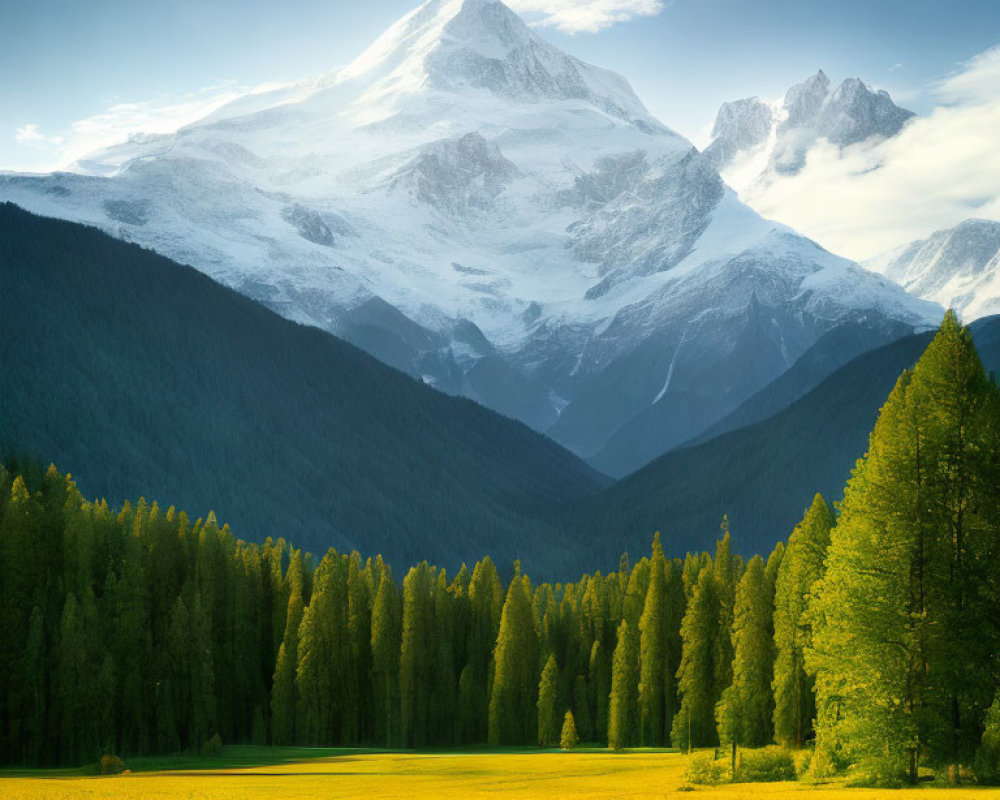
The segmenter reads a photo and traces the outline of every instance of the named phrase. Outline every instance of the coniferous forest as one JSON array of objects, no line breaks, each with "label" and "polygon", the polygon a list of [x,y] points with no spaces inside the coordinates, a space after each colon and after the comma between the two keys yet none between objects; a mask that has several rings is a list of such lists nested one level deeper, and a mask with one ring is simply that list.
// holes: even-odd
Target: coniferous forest
[{"label": "coniferous forest", "polygon": [[475,744],[552,746],[578,740],[618,749],[636,746],[814,746],[810,770],[818,776],[846,771],[874,784],[916,780],[919,766],[966,765],[984,783],[1000,778],[1000,394],[984,370],[968,333],[951,312],[915,367],[898,378],[836,510],[818,494],[784,544],[746,561],[735,553],[725,519],[715,551],[672,557],[654,536],[650,553],[568,583],[533,583],[515,562],[512,572],[487,558],[452,575],[425,562],[397,574],[380,558],[334,552],[316,558],[281,540],[249,545],[210,515],[201,521],[141,500],[118,509],[84,499],[68,475],[10,464],[0,477],[0,759],[7,764],[77,764],[112,753],[124,756],[212,749],[220,742],[424,748]]}]

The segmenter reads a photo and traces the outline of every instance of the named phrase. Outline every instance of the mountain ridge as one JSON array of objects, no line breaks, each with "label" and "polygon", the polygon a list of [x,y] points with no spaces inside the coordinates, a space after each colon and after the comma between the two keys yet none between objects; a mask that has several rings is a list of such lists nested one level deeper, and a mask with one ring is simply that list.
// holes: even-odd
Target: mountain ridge
[{"label": "mountain ridge", "polygon": [[573,546],[549,520],[552,508],[596,490],[608,481],[547,438],[464,399],[444,396],[323,331],[291,322],[195,270],[78,224],[35,216],[8,204],[0,204],[0,360],[4,365],[4,391],[0,396],[0,454],[26,453],[79,475],[80,489],[115,503],[141,496],[203,515],[212,508],[244,538],[285,537],[320,555],[330,546],[409,562],[429,558],[452,570],[489,552],[502,567],[517,556],[547,572],[574,563]]},{"label": "mountain ridge", "polygon": [[[594,457],[632,426],[649,433],[645,451],[619,447],[614,469],[627,472],[705,429],[790,367],[825,331],[849,322],[878,330],[897,323],[915,328],[934,323],[942,311],[750,210],[727,188],[705,155],[650,116],[624,79],[560,52],[496,0],[432,0],[396,24],[352,66],[323,78],[244,98],[167,137],[141,137],[88,158],[89,174],[0,175],[0,197],[39,213],[90,224],[193,266],[295,321],[331,331],[446,393],[464,395],[518,418],[586,457]],[[738,380],[728,365],[740,352]]]}]

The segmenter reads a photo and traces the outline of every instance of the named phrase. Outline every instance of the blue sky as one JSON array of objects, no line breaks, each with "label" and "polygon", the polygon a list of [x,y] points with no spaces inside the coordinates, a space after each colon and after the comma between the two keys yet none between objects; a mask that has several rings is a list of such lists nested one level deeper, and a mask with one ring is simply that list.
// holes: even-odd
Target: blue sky
[{"label": "blue sky", "polygon": [[[119,0],[4,0],[0,20],[0,169],[48,169],[72,148],[131,127],[169,128],[226,93],[268,81],[287,81],[323,72],[348,63],[397,18],[417,4],[410,0],[283,0],[165,0],[156,4]],[[854,75],[893,93],[898,102],[924,114],[937,102],[933,88],[972,57],[1000,43],[1000,1],[988,0],[835,0],[513,0],[550,40],[576,56],[623,73],[653,112],[669,125],[697,141],[704,135],[721,101],[752,95],[778,97],[787,86],[822,68],[836,81]],[[608,16],[622,20],[606,26]]]}]

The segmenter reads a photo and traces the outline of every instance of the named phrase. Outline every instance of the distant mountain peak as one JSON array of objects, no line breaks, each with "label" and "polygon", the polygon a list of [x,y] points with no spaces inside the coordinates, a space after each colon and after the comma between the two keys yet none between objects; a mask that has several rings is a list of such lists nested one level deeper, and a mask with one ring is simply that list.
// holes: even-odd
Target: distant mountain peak
[{"label": "distant mountain peak", "polygon": [[805,164],[808,152],[823,140],[841,148],[867,140],[891,138],[900,132],[913,113],[896,105],[886,90],[876,90],[858,77],[847,78],[834,88],[829,76],[821,69],[807,79],[789,88],[778,103],[768,103],[752,98],[725,103],[720,107],[711,143],[705,152],[737,190],[745,193],[780,176],[797,174]]},{"label": "distant mountain peak", "polygon": [[820,70],[816,74],[799,84],[793,86],[785,93],[783,106],[787,113],[787,117],[783,123],[785,127],[790,128],[806,123],[815,117],[829,93],[830,81],[824,71]]},{"label": "distant mountain peak", "polygon": [[935,231],[925,239],[917,240],[866,262],[865,266],[896,281],[917,296],[930,299],[957,310],[965,321],[1000,313],[1000,221],[970,218],[949,229]]}]

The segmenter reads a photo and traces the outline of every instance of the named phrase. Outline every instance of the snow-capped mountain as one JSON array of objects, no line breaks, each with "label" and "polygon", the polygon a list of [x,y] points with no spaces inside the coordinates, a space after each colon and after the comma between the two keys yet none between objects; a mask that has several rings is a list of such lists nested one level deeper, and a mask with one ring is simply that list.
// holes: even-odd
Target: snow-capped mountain
[{"label": "snow-capped mountain", "polygon": [[723,182],[709,158],[650,115],[623,78],[567,55],[542,39],[498,0],[431,0],[395,24],[354,63],[333,73],[268,92],[251,93],[172,135],[138,137],[82,160],[72,173],[0,176],[0,196],[36,212],[89,223],[184,261],[298,321],[326,328],[447,392],[463,394],[546,432],[584,456],[595,456],[621,433],[641,429],[642,446],[606,453],[598,460],[609,472],[624,473],[704,429],[781,373],[823,333],[841,324],[863,324],[889,337],[936,321],[941,310],[751,211]]},{"label": "snow-capped mountain", "polygon": [[985,316],[1000,313],[1000,222],[982,219],[969,219],[950,229],[937,231],[926,239],[919,240],[865,262],[864,266],[899,283],[916,295],[956,309],[967,322]]},{"label": "snow-capped mountain", "polygon": [[886,139],[896,135],[914,114],[895,105],[887,91],[873,89],[857,78],[846,79],[831,92],[831,81],[821,69],[805,81],[790,88],[779,102],[766,102],[755,97],[724,103],[718,113],[709,145],[704,153],[722,173],[724,178],[743,195],[751,195],[765,185],[784,176],[797,174],[804,166],[810,150],[823,141],[842,149],[855,144]]}]

